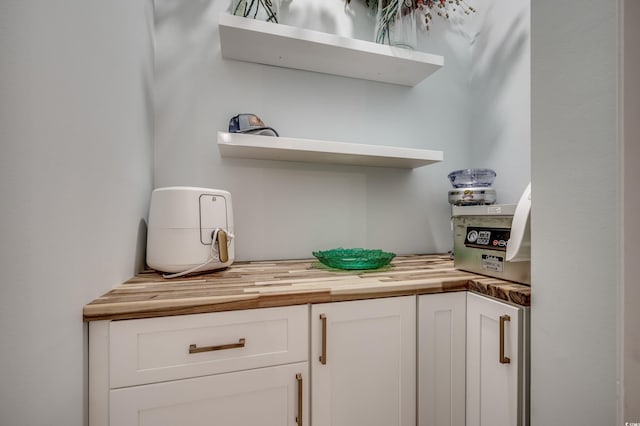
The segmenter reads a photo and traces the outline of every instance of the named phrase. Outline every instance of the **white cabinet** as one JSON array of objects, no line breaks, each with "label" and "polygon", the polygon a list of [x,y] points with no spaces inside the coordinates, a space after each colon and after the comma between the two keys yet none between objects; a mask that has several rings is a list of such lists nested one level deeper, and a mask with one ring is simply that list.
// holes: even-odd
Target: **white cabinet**
[{"label": "white cabinet", "polygon": [[448,293],[395,297],[330,303],[117,321],[93,321],[89,327],[89,426],[180,426],[219,425],[314,426],[528,426],[528,328],[529,310],[465,291]]},{"label": "white cabinet", "polygon": [[187,426],[211,424],[213,418],[216,424],[231,425],[269,425],[288,426],[308,424],[309,373],[308,368],[308,306],[297,306],[119,321],[97,321],[90,324],[89,380],[90,426],[176,425]]},{"label": "white cabinet", "polygon": [[311,355],[310,359],[312,380],[312,426],[347,426],[356,425],[379,426],[414,426],[416,421],[416,296],[408,296],[312,305],[311,314]]},{"label": "white cabinet", "polygon": [[[308,366],[306,362],[209,376],[110,390],[109,424],[120,426],[200,426],[216,424],[228,426],[233,425],[249,426],[253,425],[282,426],[297,426],[299,392],[304,393],[305,383],[299,381],[296,377],[305,377]],[[308,410],[302,407],[303,418]],[[302,424],[309,424],[303,420]]]},{"label": "white cabinet", "polygon": [[528,327],[529,309],[506,304],[491,298],[469,293],[467,299],[467,426],[528,426],[528,362],[526,354],[528,353]]},{"label": "white cabinet", "polygon": [[448,293],[424,295],[418,296],[418,426],[465,426],[465,394],[466,302],[467,292]]},{"label": "white cabinet", "polygon": [[308,345],[307,306],[293,306],[284,308],[244,310],[204,314],[175,316],[125,321],[113,321],[109,323],[110,388],[114,388],[236,371],[307,360]]}]

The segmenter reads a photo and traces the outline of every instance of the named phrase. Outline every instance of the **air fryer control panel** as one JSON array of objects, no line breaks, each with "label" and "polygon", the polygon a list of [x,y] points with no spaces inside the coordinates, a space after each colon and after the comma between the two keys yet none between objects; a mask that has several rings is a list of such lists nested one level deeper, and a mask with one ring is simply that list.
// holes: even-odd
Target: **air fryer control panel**
[{"label": "air fryer control panel", "polygon": [[504,228],[492,228],[471,226],[467,226],[466,231],[466,235],[464,245],[468,247],[480,248],[489,250],[506,251],[507,243],[510,237],[510,229]]},{"label": "air fryer control panel", "polygon": [[217,228],[221,228],[228,231],[227,205],[227,201],[224,196],[217,194],[212,194],[204,193],[199,196],[199,212],[200,242],[204,245],[211,245],[213,232]]}]

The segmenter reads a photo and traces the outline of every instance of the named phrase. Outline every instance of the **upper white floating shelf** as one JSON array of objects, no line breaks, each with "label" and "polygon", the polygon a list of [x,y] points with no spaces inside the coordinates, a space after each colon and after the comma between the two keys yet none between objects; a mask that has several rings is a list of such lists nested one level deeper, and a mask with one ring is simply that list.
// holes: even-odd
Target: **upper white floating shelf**
[{"label": "upper white floating shelf", "polygon": [[223,157],[230,157],[273,160],[324,163],[411,169],[442,161],[444,152],[439,151],[337,142],[281,137],[276,137],[247,134],[218,132],[218,144],[220,152]]},{"label": "upper white floating shelf", "polygon": [[326,33],[236,16],[223,12],[219,17],[219,27],[222,56],[226,58],[277,66],[349,77],[408,86],[415,86],[444,65],[444,58],[440,56]]}]

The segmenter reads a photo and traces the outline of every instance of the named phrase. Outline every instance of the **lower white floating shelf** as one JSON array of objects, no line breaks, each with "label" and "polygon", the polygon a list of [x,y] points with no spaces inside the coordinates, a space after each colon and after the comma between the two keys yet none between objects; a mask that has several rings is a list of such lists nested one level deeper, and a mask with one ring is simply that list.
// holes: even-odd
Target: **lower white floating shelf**
[{"label": "lower white floating shelf", "polygon": [[443,152],[439,151],[371,145],[281,137],[276,137],[248,134],[218,132],[218,146],[222,157],[229,157],[271,160],[324,163],[411,169],[443,161]]}]

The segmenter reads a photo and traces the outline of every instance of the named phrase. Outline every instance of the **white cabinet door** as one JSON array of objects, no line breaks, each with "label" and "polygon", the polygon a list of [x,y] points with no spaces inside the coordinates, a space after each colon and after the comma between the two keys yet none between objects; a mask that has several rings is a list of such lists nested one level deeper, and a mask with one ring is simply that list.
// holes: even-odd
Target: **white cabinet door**
[{"label": "white cabinet door", "polygon": [[418,297],[418,425],[423,426],[465,426],[465,413],[466,323],[466,292],[422,295]]},{"label": "white cabinet door", "polygon": [[[110,390],[109,424],[120,426],[208,426],[214,425],[229,426],[291,426],[308,425],[308,362],[300,363],[166,382]],[[299,401],[302,402],[302,421],[298,423],[299,409]],[[302,400],[298,399],[301,392]]]},{"label": "white cabinet door", "polygon": [[312,426],[352,426],[356,425],[379,426],[415,426],[416,382],[416,296],[408,296],[312,305],[311,326]]},{"label": "white cabinet door", "polygon": [[467,426],[522,426],[525,417],[524,362],[524,350],[525,338],[523,326],[525,321],[524,309],[509,305],[490,298],[468,293],[467,301]]}]

